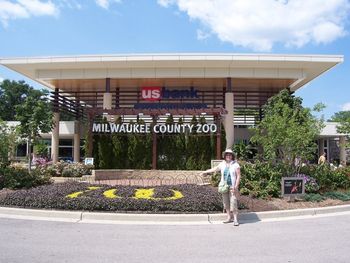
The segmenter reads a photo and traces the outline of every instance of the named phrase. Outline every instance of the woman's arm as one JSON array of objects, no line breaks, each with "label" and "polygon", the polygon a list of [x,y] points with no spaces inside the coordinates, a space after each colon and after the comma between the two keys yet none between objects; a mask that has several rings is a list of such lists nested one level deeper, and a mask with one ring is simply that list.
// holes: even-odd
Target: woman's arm
[{"label": "woman's arm", "polygon": [[234,190],[238,190],[240,182],[241,174],[240,168],[239,166],[236,170],[236,180],[234,188]]},{"label": "woman's arm", "polygon": [[220,170],[220,169],[219,165],[215,167],[202,172],[201,175],[206,175],[207,174],[216,172]]}]

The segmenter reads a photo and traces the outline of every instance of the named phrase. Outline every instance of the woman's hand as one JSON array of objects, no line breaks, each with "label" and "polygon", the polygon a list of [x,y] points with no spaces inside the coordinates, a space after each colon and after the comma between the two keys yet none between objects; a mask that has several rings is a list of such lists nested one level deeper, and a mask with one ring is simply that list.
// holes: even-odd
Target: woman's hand
[{"label": "woman's hand", "polygon": [[200,176],[206,176],[208,174],[206,172],[202,172],[201,171]]},{"label": "woman's hand", "polygon": [[235,194],[239,194],[239,188],[238,187],[234,187],[232,186],[231,188],[231,192]]}]

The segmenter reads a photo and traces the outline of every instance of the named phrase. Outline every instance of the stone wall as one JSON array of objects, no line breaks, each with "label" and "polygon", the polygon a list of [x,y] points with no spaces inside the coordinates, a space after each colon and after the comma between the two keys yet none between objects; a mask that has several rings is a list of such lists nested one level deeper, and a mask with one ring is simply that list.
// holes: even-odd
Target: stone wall
[{"label": "stone wall", "polygon": [[189,183],[204,184],[210,182],[210,176],[202,176],[199,174],[203,171],[196,171],[174,170],[139,170],[117,169],[108,169],[104,170],[93,170],[92,175],[95,181],[114,180],[172,180],[178,182]]}]

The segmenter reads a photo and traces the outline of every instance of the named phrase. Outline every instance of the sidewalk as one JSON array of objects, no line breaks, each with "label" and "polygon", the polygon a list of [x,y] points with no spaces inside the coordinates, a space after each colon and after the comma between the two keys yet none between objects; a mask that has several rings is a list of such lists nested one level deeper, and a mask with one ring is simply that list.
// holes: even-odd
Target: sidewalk
[{"label": "sidewalk", "polygon": [[[144,214],[122,213],[89,212],[83,211],[66,211],[50,210],[28,209],[14,208],[0,207],[0,217],[3,218],[24,219],[37,220],[62,221],[66,222],[89,223],[120,224],[195,224],[216,224],[220,223],[226,219],[226,215],[221,213],[222,214]],[[239,215],[239,219],[240,223],[252,223],[268,221],[306,218],[316,216],[332,216],[333,214],[346,213],[350,213],[350,205],[339,205],[341,206],[336,206],[317,208],[286,210],[262,212],[255,212],[243,213]]]}]

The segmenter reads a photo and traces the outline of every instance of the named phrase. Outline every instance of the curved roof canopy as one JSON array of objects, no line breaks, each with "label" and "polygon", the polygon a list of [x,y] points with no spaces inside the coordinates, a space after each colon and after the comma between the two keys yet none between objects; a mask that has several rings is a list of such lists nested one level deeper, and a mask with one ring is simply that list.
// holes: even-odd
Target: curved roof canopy
[{"label": "curved roof canopy", "polygon": [[[238,85],[242,88],[259,85],[274,86],[278,89],[289,87],[293,92],[339,63],[343,62],[343,56],[337,55],[285,55],[263,54],[236,54],[214,53],[195,54],[187,53],[171,53],[169,54],[141,54],[99,55],[69,56],[39,57],[5,58],[0,59],[0,64],[32,79],[52,89],[58,86],[61,90],[72,91],[78,89],[87,89],[103,87],[103,79],[110,78],[116,80],[115,85],[135,86],[135,81],[155,79],[184,80],[191,79],[204,82],[209,81],[210,85],[222,85],[228,77],[233,78],[232,86]],[[162,84],[168,85],[172,82]]]}]

